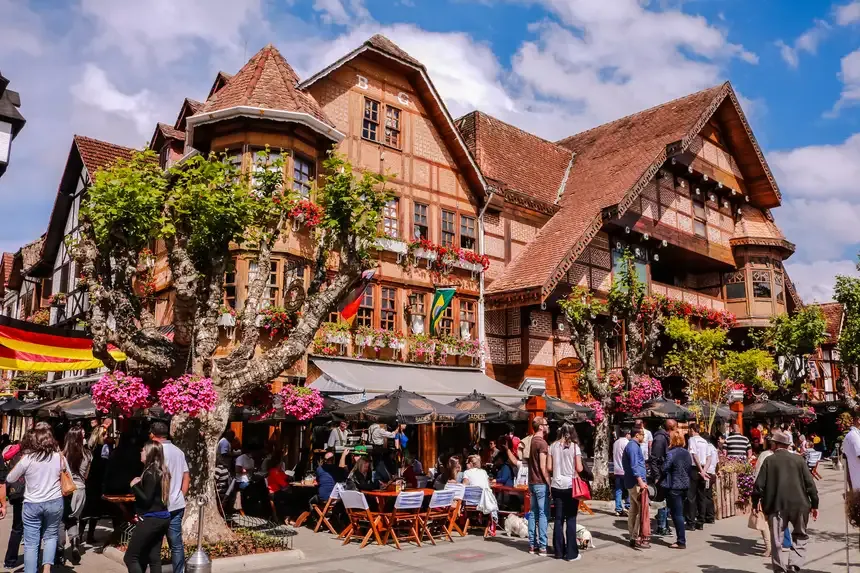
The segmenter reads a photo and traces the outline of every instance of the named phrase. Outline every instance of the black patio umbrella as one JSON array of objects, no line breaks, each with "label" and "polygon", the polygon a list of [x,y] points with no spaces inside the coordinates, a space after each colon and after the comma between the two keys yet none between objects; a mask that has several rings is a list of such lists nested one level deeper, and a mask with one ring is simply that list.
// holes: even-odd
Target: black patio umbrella
[{"label": "black patio umbrella", "polygon": [[55,406],[51,411],[61,414],[70,419],[93,418],[97,415],[96,409],[89,395],[82,395],[62,402]]},{"label": "black patio umbrella", "polygon": [[17,409],[18,414],[22,416],[45,417],[49,416],[50,408],[51,408],[59,403],[64,399],[57,399],[51,400],[47,399],[45,400],[30,402],[24,404]]},{"label": "black patio umbrella", "polygon": [[25,404],[25,402],[19,400],[13,397],[7,400],[0,405],[0,413],[12,413]]},{"label": "black patio umbrella", "polygon": [[803,416],[812,417],[815,415],[799,407],[793,406],[784,402],[776,400],[766,400],[745,406],[743,414],[745,418],[757,419],[791,417],[799,417]]},{"label": "black patio umbrella", "polygon": [[[544,416],[548,421],[560,423],[568,422],[573,423],[578,423],[594,419],[595,414],[594,410],[586,406],[562,400],[562,399],[544,395],[546,405],[545,407]],[[528,413],[526,409],[526,403],[527,399],[523,399],[517,409],[524,414],[527,420]]]},{"label": "black patio umbrella", "polygon": [[339,409],[331,414],[336,420],[382,422],[397,424],[422,424],[436,421],[443,422],[468,422],[468,413],[456,409],[450,406],[432,401],[418,394],[406,391],[401,388],[395,391],[380,395],[365,402],[350,405]]},{"label": "black patio umbrella", "polygon": [[727,422],[735,418],[735,413],[731,411],[728,406],[720,404],[714,404],[705,401],[688,404],[690,410],[696,411],[697,410],[701,412],[701,416],[703,420],[710,420],[714,410],[714,421]]},{"label": "black patio umbrella", "polygon": [[673,419],[681,421],[694,420],[696,415],[690,410],[675,403],[674,401],[668,400],[661,396],[644,404],[642,409],[639,413],[631,415],[634,418],[646,418]]},{"label": "black patio umbrella", "polygon": [[527,413],[505,404],[478,392],[474,389],[470,394],[456,399],[448,405],[468,415],[468,421],[473,422],[518,421],[527,420]]},{"label": "black patio umbrella", "polygon": [[323,409],[311,420],[299,421],[295,417],[286,415],[283,410],[280,399],[277,395],[273,400],[274,412],[270,415],[263,418],[259,418],[261,412],[256,408],[252,406],[237,406],[233,408],[232,416],[254,423],[304,422],[308,422],[323,423],[332,419],[332,413],[341,408],[351,405],[350,403],[330,396],[323,396]]}]

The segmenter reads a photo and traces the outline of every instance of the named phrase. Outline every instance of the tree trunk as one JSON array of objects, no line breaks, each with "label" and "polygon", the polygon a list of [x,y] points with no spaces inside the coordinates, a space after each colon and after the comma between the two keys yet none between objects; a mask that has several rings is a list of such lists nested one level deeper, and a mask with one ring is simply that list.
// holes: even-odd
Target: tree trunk
[{"label": "tree trunk", "polygon": [[604,408],[605,414],[602,421],[598,423],[595,433],[594,444],[594,461],[592,471],[594,477],[593,488],[601,489],[610,487],[609,478],[609,413],[610,400],[606,399],[601,401]]},{"label": "tree trunk", "polygon": [[203,536],[205,541],[215,542],[233,539],[233,533],[228,527],[219,509],[219,501],[215,487],[214,473],[216,461],[217,444],[227,425],[231,406],[225,392],[216,385],[219,396],[219,400],[214,411],[194,418],[182,415],[174,416],[171,425],[171,433],[177,446],[185,453],[188,463],[191,480],[187,497],[188,503],[183,524],[183,539],[188,540],[196,540],[198,523],[198,514],[196,501],[201,494],[205,495],[206,501],[204,512]]}]

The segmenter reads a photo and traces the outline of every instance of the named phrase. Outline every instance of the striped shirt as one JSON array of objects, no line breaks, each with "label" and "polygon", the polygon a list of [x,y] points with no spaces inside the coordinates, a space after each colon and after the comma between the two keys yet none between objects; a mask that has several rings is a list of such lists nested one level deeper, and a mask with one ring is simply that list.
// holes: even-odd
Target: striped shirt
[{"label": "striped shirt", "polygon": [[752,446],[748,438],[742,434],[738,433],[730,433],[726,439],[727,453],[728,457],[746,457],[748,449]]}]

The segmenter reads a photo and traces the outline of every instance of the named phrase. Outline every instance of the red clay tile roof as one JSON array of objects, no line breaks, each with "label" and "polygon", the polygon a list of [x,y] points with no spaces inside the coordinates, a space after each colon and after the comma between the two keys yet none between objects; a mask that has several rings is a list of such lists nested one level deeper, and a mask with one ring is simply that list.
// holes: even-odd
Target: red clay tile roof
[{"label": "red clay tile roof", "polygon": [[827,303],[817,305],[821,310],[826,322],[825,332],[830,336],[825,340],[825,344],[833,344],[837,343],[840,335],[844,313],[844,309],[842,304],[837,302]]},{"label": "red clay tile roof", "polygon": [[35,264],[39,262],[43,243],[45,238],[44,235],[34,241],[22,247],[19,252],[22,258],[22,274],[26,274]]},{"label": "red clay tile roof", "polygon": [[299,77],[276,48],[269,44],[252,57],[237,74],[229,78],[223,88],[210,96],[200,113],[206,113],[238,106],[243,106],[306,113],[327,124],[334,127],[314,98],[309,94],[297,88]]},{"label": "red clay tile roof", "polygon": [[741,206],[742,212],[741,219],[735,225],[734,233],[730,245],[743,245],[754,244],[779,247],[787,251],[789,255],[795,251],[795,245],[787,240],[781,230],[778,228],[768,210],[763,210],[746,203]]},{"label": "red clay tile roof", "polygon": [[571,264],[600,229],[602,210],[623,203],[639,192],[639,187],[652,178],[651,168],[665,160],[667,145],[688,138],[713,112],[732,88],[726,83],[666,103],[594,128],[562,140],[558,144],[574,152],[575,158],[560,204],[561,209],[538,233],[535,238],[488,288],[487,293],[494,293],[542,288],[542,299],[549,295]]},{"label": "red clay tile roof", "polygon": [[2,279],[2,285],[5,286],[8,282],[12,269],[14,254],[12,253],[4,252],[2,254],[2,258],[0,258],[0,268],[2,268],[2,273],[0,273],[0,279]]},{"label": "red clay tile roof", "polygon": [[406,52],[385,36],[380,34],[376,34],[367,40],[365,44],[416,66],[424,68],[423,64],[411,56]]},{"label": "red clay tile roof", "polygon": [[184,141],[185,137],[185,132],[179,130],[170,125],[163,123],[158,122],[158,128],[163,134],[167,138],[180,140]]},{"label": "red clay tile roof", "polygon": [[118,159],[130,159],[135,150],[131,148],[125,147],[83,136],[75,135],[74,140],[91,179],[99,169],[106,167]]},{"label": "red clay tile roof", "polygon": [[192,113],[193,114],[197,114],[203,107],[205,103],[190,98],[186,98],[185,101],[188,105]]},{"label": "red clay tile roof", "polygon": [[550,204],[555,204],[559,197],[560,188],[571,164],[573,153],[569,150],[499,120],[479,111],[474,111],[454,121],[484,176],[502,190],[515,190]]}]

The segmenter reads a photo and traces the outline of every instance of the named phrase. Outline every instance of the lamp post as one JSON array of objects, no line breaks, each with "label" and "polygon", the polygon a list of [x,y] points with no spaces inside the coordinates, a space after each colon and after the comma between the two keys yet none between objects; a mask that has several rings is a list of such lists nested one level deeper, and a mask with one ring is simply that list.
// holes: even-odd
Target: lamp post
[{"label": "lamp post", "polygon": [[19,95],[17,92],[7,89],[9,80],[4,77],[0,73],[0,177],[5,172],[9,162],[12,141],[24,126],[25,120],[18,110],[21,104]]}]

